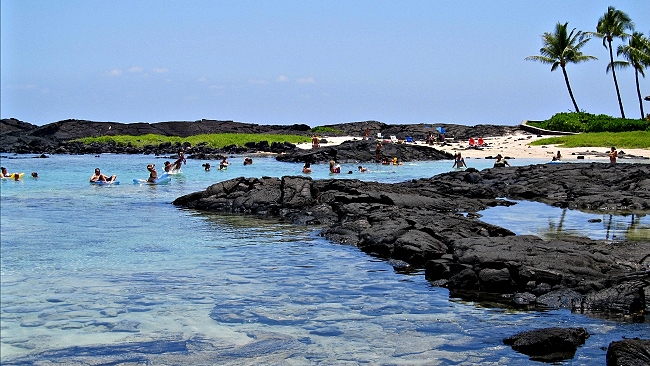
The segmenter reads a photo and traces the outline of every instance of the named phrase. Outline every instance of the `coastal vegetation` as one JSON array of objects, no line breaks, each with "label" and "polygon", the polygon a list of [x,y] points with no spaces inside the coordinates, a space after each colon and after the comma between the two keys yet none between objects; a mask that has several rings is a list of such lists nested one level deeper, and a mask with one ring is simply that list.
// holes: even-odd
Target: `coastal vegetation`
[{"label": "coastal vegetation", "polygon": [[617,118],[603,114],[597,115],[584,112],[564,112],[556,114],[549,119],[544,121],[532,121],[528,122],[529,125],[547,130],[578,133],[585,132],[616,132],[639,131],[650,131],[650,120]]},{"label": "coastal vegetation", "polygon": [[540,50],[541,55],[527,57],[526,60],[536,61],[547,64],[551,64],[551,71],[555,71],[559,66],[562,70],[567,88],[576,112],[580,111],[574,96],[570,85],[566,69],[567,63],[578,63],[596,59],[596,57],[588,55],[584,55],[580,50],[590,39],[589,34],[581,31],[576,31],[575,27],[567,34],[568,23],[557,23],[554,33],[547,32],[542,35],[544,45]]},{"label": "coastal vegetation", "polygon": [[337,134],[341,133],[341,131],[331,127],[319,126],[312,128],[311,131],[316,134],[320,134],[329,133]]},{"label": "coastal vegetation", "polygon": [[598,21],[596,29],[595,36],[603,39],[603,46],[609,50],[610,62],[605,70],[612,72],[614,82],[622,119],[625,115],[622,102],[614,65],[612,39],[617,38],[624,40],[630,35],[625,32],[634,29],[634,25],[628,15],[622,11],[610,6],[607,11]]},{"label": "coastal vegetation", "polygon": [[645,149],[650,148],[650,131],[636,131],[632,132],[620,132],[616,133],[610,132],[587,133],[574,135],[567,135],[540,139],[529,143],[534,146],[549,145],[559,145],[558,147],[570,148],[579,147],[609,147],[614,146],[619,149]]},{"label": "coastal vegetation", "polygon": [[[569,82],[566,66],[570,63],[578,63],[598,59],[594,56],[584,55],[580,50],[593,36],[603,39],[603,45],[609,52],[609,61],[606,67],[606,73],[612,73],[622,119],[626,119],[616,74],[616,69],[621,69],[631,66],[635,69],[636,89],[642,118],[650,118],[644,115],[643,102],[639,85],[639,75],[645,77],[644,70],[650,66],[650,40],[640,32],[626,33],[634,30],[634,24],[629,16],[622,11],[610,6],[602,17],[597,20],[595,32],[587,32],[573,29],[568,33],[568,23],[557,23],[554,32],[545,32],[542,36],[543,46],[540,50],[540,55],[526,57],[525,60],[536,61],[551,65],[551,71],[555,71],[558,67],[562,70],[567,88],[576,112],[580,112]],[[617,39],[624,41],[629,38],[629,43],[620,45],[616,48],[618,56],[623,56],[625,60],[614,60],[614,46],[612,42]]]},{"label": "coastal vegetation", "polygon": [[223,148],[227,146],[244,146],[248,143],[258,143],[264,141],[270,143],[282,143],[287,142],[295,144],[312,141],[309,136],[277,134],[256,134],[234,133],[217,133],[215,134],[203,134],[186,137],[170,136],[166,136],[155,134],[149,134],[136,136],[128,135],[89,137],[73,140],[86,144],[98,143],[105,144],[112,144],[142,148],[146,146],[157,146],[164,143],[179,144],[189,143],[193,146],[200,145],[206,145],[213,148]]}]

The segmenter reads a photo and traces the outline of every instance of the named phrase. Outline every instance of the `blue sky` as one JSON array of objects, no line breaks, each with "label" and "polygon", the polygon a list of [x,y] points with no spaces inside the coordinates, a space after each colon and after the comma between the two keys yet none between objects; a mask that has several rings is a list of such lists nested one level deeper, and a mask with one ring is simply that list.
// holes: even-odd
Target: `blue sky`
[{"label": "blue sky", "polygon": [[[487,124],[514,125],[525,119],[544,119],[573,108],[560,70],[550,72],[550,66],[523,59],[539,53],[542,33],[553,30],[557,22],[569,22],[569,27],[591,32],[610,4],[627,13],[646,36],[650,33],[650,0],[469,1],[293,1],[195,1],[3,0],[1,4],[1,67],[0,112],[2,118],[15,118],[39,125],[70,118],[100,121],[129,122],[191,121],[204,118],[263,124],[306,124],[313,126],[375,119],[390,124],[421,123]],[[600,39],[592,39],[582,51],[600,59],[568,67],[569,76],[579,109],[598,114],[620,115],[611,74],[604,73],[609,56]],[[634,73],[631,69],[617,72],[627,118],[640,116],[634,81]],[[643,95],[650,95],[650,75],[640,83]]]}]

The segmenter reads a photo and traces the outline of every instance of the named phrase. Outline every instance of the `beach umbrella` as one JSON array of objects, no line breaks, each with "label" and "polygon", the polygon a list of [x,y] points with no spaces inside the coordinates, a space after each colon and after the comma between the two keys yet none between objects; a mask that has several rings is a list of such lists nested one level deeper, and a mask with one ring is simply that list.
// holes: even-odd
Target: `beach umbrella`
[{"label": "beach umbrella", "polygon": [[436,127],[436,129],[438,132],[442,134],[446,134],[446,130],[442,127],[438,126],[440,127]]}]

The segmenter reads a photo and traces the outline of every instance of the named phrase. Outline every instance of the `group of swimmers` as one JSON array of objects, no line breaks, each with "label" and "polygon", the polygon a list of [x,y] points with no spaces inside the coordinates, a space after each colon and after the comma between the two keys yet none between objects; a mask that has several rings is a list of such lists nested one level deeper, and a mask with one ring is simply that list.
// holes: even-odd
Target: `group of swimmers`
[{"label": "group of swimmers", "polygon": [[[331,160],[329,163],[329,169],[330,173],[336,174],[340,174],[341,172],[341,167],[335,160]],[[312,172],[311,163],[307,162],[305,162],[302,169],[302,173],[307,174],[313,173]],[[359,165],[357,169],[360,173],[370,172],[370,170],[360,165]],[[352,173],[351,169],[347,174],[352,174]]]},{"label": "group of swimmers", "polygon": [[[4,167],[0,167],[0,178],[5,179],[9,179],[20,180],[24,174],[25,173],[8,173],[7,169]],[[32,172],[30,177],[37,178],[38,178],[38,173],[36,172]]]}]

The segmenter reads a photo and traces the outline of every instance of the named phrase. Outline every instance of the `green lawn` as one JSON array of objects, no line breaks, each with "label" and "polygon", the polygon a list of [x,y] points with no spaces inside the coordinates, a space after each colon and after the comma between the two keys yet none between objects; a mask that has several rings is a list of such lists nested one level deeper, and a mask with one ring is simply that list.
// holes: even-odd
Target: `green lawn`
[{"label": "green lawn", "polygon": [[645,149],[650,148],[650,132],[642,131],[636,131],[632,132],[623,132],[613,133],[609,132],[591,133],[583,133],[575,135],[569,135],[540,139],[529,143],[534,146],[560,144],[558,147],[572,148],[575,147],[610,147],[614,146],[618,149],[625,148],[643,148]]},{"label": "green lawn", "polygon": [[151,134],[136,136],[127,135],[107,136],[82,138],[74,140],[87,144],[95,142],[102,143],[108,143],[112,141],[119,145],[129,145],[140,148],[149,145],[157,146],[162,143],[183,143],[188,142],[193,146],[204,144],[210,147],[217,148],[234,145],[239,146],[243,146],[249,142],[257,142],[266,141],[270,144],[274,142],[281,143],[288,142],[293,144],[307,142],[311,141],[310,136],[270,134],[254,134],[232,133],[221,133],[219,134],[204,134],[186,137],[170,136]]}]

